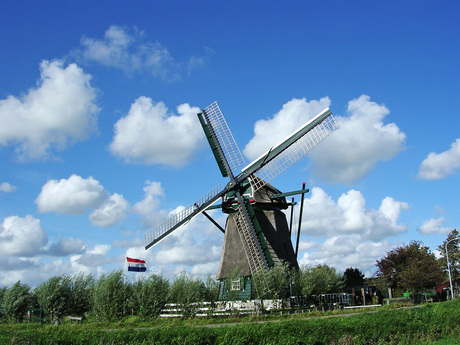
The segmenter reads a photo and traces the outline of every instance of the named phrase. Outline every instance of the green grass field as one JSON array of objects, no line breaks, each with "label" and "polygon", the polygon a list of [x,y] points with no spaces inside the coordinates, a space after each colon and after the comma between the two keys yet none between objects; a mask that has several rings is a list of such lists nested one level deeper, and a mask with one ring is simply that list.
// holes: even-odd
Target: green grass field
[{"label": "green grass field", "polygon": [[340,315],[336,313],[302,315],[249,317],[239,318],[171,320],[142,321],[134,317],[125,319],[117,323],[109,324],[87,321],[82,324],[43,325],[37,324],[0,324],[0,344],[92,344],[96,345],[109,344],[290,344],[370,344],[460,344],[460,301],[445,302],[425,305],[417,308],[381,308],[377,310]]}]

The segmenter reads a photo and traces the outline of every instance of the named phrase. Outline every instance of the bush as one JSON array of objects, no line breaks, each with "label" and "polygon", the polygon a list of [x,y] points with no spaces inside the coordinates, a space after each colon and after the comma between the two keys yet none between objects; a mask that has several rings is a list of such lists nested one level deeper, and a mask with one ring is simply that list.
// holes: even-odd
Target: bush
[{"label": "bush", "polygon": [[30,287],[25,284],[21,284],[19,281],[10,288],[5,291],[3,297],[3,307],[5,315],[8,321],[13,322],[21,322],[24,318],[26,316],[27,310],[29,307],[31,294],[30,291]]},{"label": "bush", "polygon": [[190,317],[195,316],[198,310],[200,302],[203,302],[205,293],[205,288],[204,284],[200,281],[193,278],[189,276],[183,271],[180,275],[175,278],[171,286],[170,291],[170,302],[177,304],[179,309],[181,309],[183,317],[187,318]]},{"label": "bush", "polygon": [[97,282],[94,289],[93,302],[93,308],[92,310],[97,319],[105,321],[114,321],[123,315],[123,309],[125,306],[126,299],[128,298],[128,290],[126,284],[125,284],[122,270],[116,270],[109,274],[103,274]]},{"label": "bush", "polygon": [[153,274],[147,279],[141,279],[134,283],[132,287],[132,299],[131,304],[135,311],[135,313],[143,317],[155,319],[160,315],[161,311],[165,306],[167,302],[169,291],[169,281],[162,276]]},{"label": "bush", "polygon": [[44,283],[43,283],[34,291],[39,305],[45,312],[52,323],[60,323],[61,319],[68,311],[71,299],[71,279],[68,275],[54,276]]}]

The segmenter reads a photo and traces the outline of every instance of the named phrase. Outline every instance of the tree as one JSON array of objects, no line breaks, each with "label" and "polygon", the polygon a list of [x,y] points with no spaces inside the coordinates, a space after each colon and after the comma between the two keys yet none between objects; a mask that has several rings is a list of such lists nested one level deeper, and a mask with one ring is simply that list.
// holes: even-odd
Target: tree
[{"label": "tree", "polygon": [[123,270],[116,270],[108,274],[103,274],[95,285],[93,299],[93,312],[98,319],[106,321],[113,321],[122,316],[123,315],[123,311],[128,294],[127,287],[124,281]]},{"label": "tree", "polygon": [[205,299],[207,302],[211,302],[211,309],[215,308],[216,301],[217,301],[219,297],[220,288],[221,284],[220,281],[216,280],[216,278],[210,274],[208,274],[206,278],[205,285]]},{"label": "tree", "polygon": [[157,318],[166,305],[169,293],[169,281],[161,275],[152,274],[151,276],[146,279],[141,279],[132,284],[132,303],[134,307],[139,313],[141,316],[152,319]]},{"label": "tree", "polygon": [[440,266],[434,254],[430,251],[428,247],[423,245],[421,241],[411,241],[409,245],[397,247],[386,253],[386,256],[377,262],[378,271],[377,276],[382,278],[387,281],[389,287],[397,290],[415,292],[422,292],[433,288],[443,280],[444,275]]},{"label": "tree", "polygon": [[81,273],[73,277],[72,278],[70,284],[71,295],[69,309],[69,313],[73,315],[79,316],[83,316],[91,310],[93,300],[93,296],[95,285],[95,278],[91,275],[85,275]]},{"label": "tree", "polygon": [[452,281],[456,281],[460,279],[460,240],[453,240],[460,236],[458,231],[454,228],[448,235],[446,239],[442,244],[438,246],[438,250],[440,251],[441,255],[439,259],[440,264],[446,275],[448,278],[448,269],[446,251],[446,243],[451,241],[447,246],[448,250],[449,264],[451,273]]},{"label": "tree", "polygon": [[35,291],[39,305],[49,317],[51,322],[58,323],[68,310],[71,298],[71,278],[67,275],[59,275],[51,278],[47,281],[38,286],[38,287]]},{"label": "tree", "polygon": [[365,275],[357,268],[348,267],[345,271],[343,275],[343,279],[344,287],[345,290],[356,286],[360,286],[365,284],[365,278],[364,280]]},{"label": "tree", "polygon": [[269,281],[270,281],[273,295],[273,298],[285,298],[289,296],[290,288],[290,267],[288,262],[282,262],[282,265],[277,265],[270,269],[268,273]]},{"label": "tree", "polygon": [[172,303],[176,303],[181,310],[184,318],[195,316],[198,310],[200,302],[203,302],[204,298],[205,288],[204,284],[200,281],[189,276],[183,271],[180,275],[175,278],[171,286],[170,291],[170,299]]},{"label": "tree", "polygon": [[3,298],[3,305],[4,311],[8,321],[13,322],[21,322],[26,315],[30,300],[30,295],[31,295],[29,286],[18,281],[11,287],[5,291]]},{"label": "tree", "polygon": [[316,265],[318,266],[311,267],[307,266],[302,268],[301,271],[300,282],[303,295],[313,295],[337,292],[341,291],[343,286],[342,279],[342,274],[338,273],[335,268],[324,265]]}]

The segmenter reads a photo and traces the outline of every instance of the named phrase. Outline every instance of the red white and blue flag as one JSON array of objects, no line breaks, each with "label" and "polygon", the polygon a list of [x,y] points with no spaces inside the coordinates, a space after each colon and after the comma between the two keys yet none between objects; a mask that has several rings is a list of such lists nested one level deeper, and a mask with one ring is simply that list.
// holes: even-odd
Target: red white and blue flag
[{"label": "red white and blue flag", "polygon": [[127,258],[127,265],[128,263],[127,269],[128,271],[139,272],[144,272],[146,271],[146,267],[145,260],[136,259],[128,257]]}]

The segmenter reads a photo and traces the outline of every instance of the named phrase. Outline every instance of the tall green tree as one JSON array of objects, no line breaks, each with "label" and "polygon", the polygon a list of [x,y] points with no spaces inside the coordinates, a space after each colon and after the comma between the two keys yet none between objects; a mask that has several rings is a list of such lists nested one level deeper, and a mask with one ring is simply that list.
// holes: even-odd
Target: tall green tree
[{"label": "tall green tree", "polygon": [[343,285],[342,279],[342,275],[334,268],[327,265],[318,265],[313,267],[309,266],[301,267],[301,274],[300,278],[301,290],[303,295],[315,295],[328,293],[332,293],[342,291]]},{"label": "tall green tree", "polygon": [[386,253],[385,257],[377,261],[377,265],[378,269],[377,276],[382,278],[387,281],[389,287],[396,290],[412,292],[421,292],[432,289],[438,284],[442,283],[444,279],[444,274],[439,263],[434,255],[427,246],[423,245],[421,241],[411,241],[408,245],[397,247]]},{"label": "tall green tree", "polygon": [[93,310],[94,314],[99,320],[108,321],[113,321],[123,316],[125,304],[128,297],[128,288],[124,281],[123,270],[116,270],[108,274],[103,274],[96,283],[95,285],[93,297]]},{"label": "tall green tree", "polygon": [[83,316],[90,311],[92,306],[93,300],[93,296],[95,285],[95,278],[91,275],[86,275],[81,273],[71,278],[70,287],[71,293],[70,295],[69,314],[77,316]]},{"label": "tall green tree", "polygon": [[204,301],[205,291],[205,286],[203,282],[188,275],[184,272],[176,277],[171,285],[170,292],[170,301],[177,304],[180,310],[182,310],[182,314],[184,318],[192,317],[196,315],[200,306],[200,303]]},{"label": "tall green tree", "polygon": [[167,302],[169,294],[169,281],[161,275],[152,274],[148,278],[140,279],[132,284],[132,304],[135,310],[143,317],[151,319],[154,319],[158,317],[165,306]]},{"label": "tall green tree", "polygon": [[21,322],[25,318],[30,302],[30,298],[31,294],[29,286],[18,281],[12,286],[4,292],[3,299],[3,306],[4,312],[8,321],[13,322]]},{"label": "tall green tree", "polygon": [[456,281],[460,279],[460,240],[454,240],[460,236],[459,232],[455,229],[448,234],[446,240],[442,244],[438,246],[438,250],[440,251],[441,255],[439,259],[440,264],[446,275],[446,281],[448,278],[448,270],[446,250],[446,243],[447,245],[447,250],[452,280]]},{"label": "tall green tree", "polygon": [[35,294],[40,307],[42,308],[53,323],[59,323],[64,315],[67,313],[71,302],[71,277],[67,275],[59,275],[51,278],[37,287],[35,291]]},{"label": "tall green tree", "polygon": [[343,277],[344,289],[346,290],[353,287],[357,286],[361,286],[365,284],[365,278],[364,280],[365,275],[357,268],[350,267],[345,270]]}]

